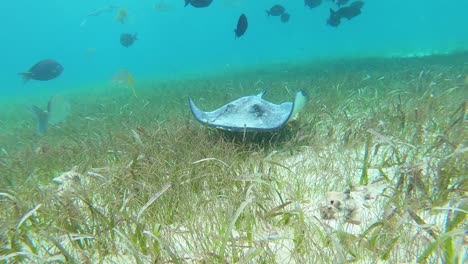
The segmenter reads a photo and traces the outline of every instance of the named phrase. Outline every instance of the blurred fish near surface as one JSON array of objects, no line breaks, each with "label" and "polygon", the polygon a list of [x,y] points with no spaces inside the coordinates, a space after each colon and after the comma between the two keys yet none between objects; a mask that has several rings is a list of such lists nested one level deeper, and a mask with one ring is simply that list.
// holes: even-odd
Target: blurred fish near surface
[{"label": "blurred fish near surface", "polygon": [[284,6],[277,4],[266,10],[267,15],[270,16],[281,16],[285,11],[286,10]]},{"label": "blurred fish near surface", "polygon": [[124,33],[120,35],[120,44],[125,47],[129,47],[133,44],[135,40],[138,40],[137,35],[138,34],[134,34]]},{"label": "blurred fish near surface", "polygon": [[128,13],[126,9],[124,8],[120,8],[117,13],[117,14],[115,18],[116,21],[122,24],[126,23],[126,22],[128,18]]},{"label": "blurred fish near surface", "polygon": [[97,9],[87,14],[82,21],[80,25],[80,26],[84,26],[87,22],[88,18],[95,16],[98,16],[104,13],[112,12],[118,8],[118,7],[110,5],[102,8]]},{"label": "blurred fish near surface", "polygon": [[361,10],[364,5],[364,1],[355,1],[348,6],[342,7],[337,10],[329,9],[330,13],[329,17],[327,21],[327,24],[333,27],[338,27],[340,24],[342,19],[345,18],[348,20],[350,20],[355,17],[361,14]]},{"label": "blurred fish near surface", "polygon": [[281,22],[286,23],[289,21],[290,17],[289,13],[285,13],[287,12],[283,13],[280,17]]},{"label": "blurred fish near surface", "polygon": [[185,6],[191,5],[196,8],[203,8],[207,7],[211,4],[213,0],[185,0]]},{"label": "blurred fish near surface", "polygon": [[315,8],[322,4],[322,0],[304,0],[304,5],[310,8]]},{"label": "blurred fish near surface", "polygon": [[236,38],[241,37],[246,31],[248,27],[248,22],[247,18],[245,14],[241,14],[238,20],[237,25],[235,30],[234,28],[235,36]]}]

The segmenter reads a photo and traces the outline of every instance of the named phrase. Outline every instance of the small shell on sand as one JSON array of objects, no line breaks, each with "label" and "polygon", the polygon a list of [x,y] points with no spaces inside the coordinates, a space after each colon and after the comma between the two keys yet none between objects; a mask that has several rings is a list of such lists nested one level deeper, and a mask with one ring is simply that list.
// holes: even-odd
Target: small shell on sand
[{"label": "small shell on sand", "polygon": [[354,192],[348,192],[328,192],[326,195],[326,201],[328,201],[328,204],[320,208],[320,211],[322,219],[330,220],[334,219],[335,220],[343,219],[347,222],[358,225],[361,223],[361,216],[360,211],[363,206],[363,201],[362,196],[358,195]]},{"label": "small shell on sand", "polygon": [[381,193],[385,187],[369,186],[360,186],[354,188],[351,191],[347,190],[340,192],[333,191],[326,194],[325,205],[320,207],[320,212],[322,219],[329,220],[343,220],[351,224],[360,225],[362,221],[362,210],[364,210],[366,202],[375,198],[376,193]]}]

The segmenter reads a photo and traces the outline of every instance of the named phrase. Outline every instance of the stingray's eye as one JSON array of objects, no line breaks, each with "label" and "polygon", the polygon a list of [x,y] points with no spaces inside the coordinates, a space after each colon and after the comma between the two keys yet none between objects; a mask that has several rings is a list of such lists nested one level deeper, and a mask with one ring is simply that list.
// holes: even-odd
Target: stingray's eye
[{"label": "stingray's eye", "polygon": [[333,205],[334,203],[333,199],[332,201],[331,199],[330,204]]},{"label": "stingray's eye", "polygon": [[265,109],[261,108],[263,107],[257,104],[254,104],[252,107],[252,112],[256,113],[259,116],[263,115],[265,111],[263,110]]}]

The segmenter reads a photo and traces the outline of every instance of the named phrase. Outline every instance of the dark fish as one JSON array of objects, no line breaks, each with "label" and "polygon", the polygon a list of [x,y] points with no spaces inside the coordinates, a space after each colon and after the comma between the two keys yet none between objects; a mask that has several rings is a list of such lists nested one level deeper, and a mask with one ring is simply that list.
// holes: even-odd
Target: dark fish
[{"label": "dark fish", "polygon": [[207,7],[211,4],[213,0],[185,0],[185,5],[183,6],[192,5],[194,7],[198,8],[202,8]]},{"label": "dark fish", "polygon": [[357,1],[353,2],[349,7],[351,8],[358,9],[360,10],[364,5],[364,2],[362,1]]},{"label": "dark fish", "polygon": [[346,18],[349,20],[361,14],[361,9],[364,5],[364,2],[360,1],[355,1],[350,5],[346,7],[341,8],[336,11],[330,9],[330,15],[326,23],[330,25],[330,26],[337,27],[340,23],[342,18]]},{"label": "dark fish", "polygon": [[327,21],[327,24],[333,27],[337,27],[340,23],[341,17],[337,15],[337,13],[331,9],[330,10],[330,15]]},{"label": "dark fish", "polygon": [[120,41],[121,45],[125,47],[129,47],[133,44],[136,39],[137,41],[137,35],[135,34],[122,33],[120,37]]},{"label": "dark fish", "polygon": [[248,23],[247,18],[244,14],[241,14],[238,20],[236,29],[234,30],[235,34],[235,37],[241,37],[246,31],[248,27]]},{"label": "dark fish", "polygon": [[319,6],[322,2],[322,0],[304,0],[304,5],[309,7],[310,8],[314,8]]},{"label": "dark fish", "polygon": [[64,69],[63,66],[54,60],[50,59],[46,59],[41,61],[37,63],[28,70],[30,71],[23,73],[19,73],[22,77],[24,82],[26,82],[30,80],[30,79],[42,81],[45,81],[53,79],[57,77],[61,74]]},{"label": "dark fish", "polygon": [[285,13],[282,14],[280,19],[281,19],[282,22],[285,23],[289,21],[290,17],[290,16],[289,14],[285,12]]},{"label": "dark fish", "polygon": [[281,5],[274,5],[268,10],[266,10],[267,15],[276,16],[280,16],[285,12],[285,8]]},{"label": "dark fish", "polygon": [[341,17],[344,17],[348,19],[349,20],[361,14],[361,9],[364,5],[364,2],[360,1],[356,1],[347,7],[340,8],[342,11]]}]

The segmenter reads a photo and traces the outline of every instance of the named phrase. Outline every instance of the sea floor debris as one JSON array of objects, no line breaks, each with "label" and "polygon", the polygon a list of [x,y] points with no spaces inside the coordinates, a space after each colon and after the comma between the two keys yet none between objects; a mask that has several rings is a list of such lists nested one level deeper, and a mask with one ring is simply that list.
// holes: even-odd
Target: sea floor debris
[{"label": "sea floor debris", "polygon": [[[333,191],[326,194],[324,205],[320,208],[320,212],[322,219],[329,220],[336,220],[358,225],[362,224],[362,218],[364,217],[368,218],[371,214],[367,212],[367,208],[371,207],[377,195],[381,195],[387,186],[367,185],[369,186],[357,186],[347,190],[340,192]],[[367,219],[371,222],[376,222],[377,220],[374,214],[374,219]]]},{"label": "sea floor debris", "polygon": [[[38,139],[32,134],[33,123],[28,115],[15,112],[16,108],[5,107],[1,122],[0,179],[0,260],[10,263],[44,263],[48,262],[105,263],[165,262],[200,263],[386,263],[418,262],[438,263],[464,263],[467,244],[466,223],[466,119],[468,105],[464,94],[465,62],[439,66],[426,61],[376,67],[345,67],[344,71],[314,72],[308,68],[272,76],[259,72],[233,80],[162,83],[147,89],[142,85],[140,99],[107,93],[82,98],[70,116],[70,127],[60,126]],[[189,92],[196,98],[205,97],[221,103],[250,92],[244,87],[254,87],[260,78],[280,93],[271,101],[280,100],[289,92],[287,87],[309,87],[311,102],[297,121],[288,140],[241,143],[232,141],[198,125],[187,110],[187,87],[196,87]]]}]

